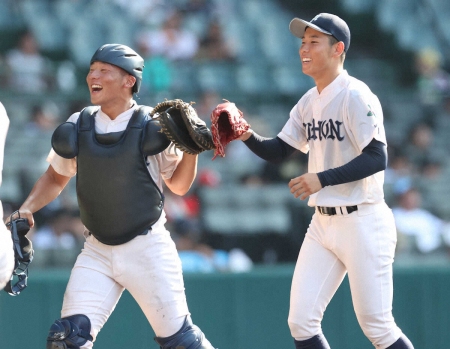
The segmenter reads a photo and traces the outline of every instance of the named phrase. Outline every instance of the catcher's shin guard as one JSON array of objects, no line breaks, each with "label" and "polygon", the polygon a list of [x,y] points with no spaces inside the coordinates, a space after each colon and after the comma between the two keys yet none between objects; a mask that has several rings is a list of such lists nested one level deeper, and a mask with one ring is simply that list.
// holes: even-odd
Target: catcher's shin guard
[{"label": "catcher's shin guard", "polygon": [[91,326],[89,318],[85,315],[81,314],[78,314],[56,320],[49,330],[49,334],[47,338],[47,344],[46,349],[79,349],[89,340],[90,341],[94,340],[90,334]]},{"label": "catcher's shin guard", "polygon": [[192,321],[188,315],[183,325],[179,331],[173,335],[165,338],[155,337],[155,341],[159,344],[161,349],[176,349],[180,348],[187,349],[215,349],[211,344],[205,337],[202,331],[195,325],[193,325]]}]

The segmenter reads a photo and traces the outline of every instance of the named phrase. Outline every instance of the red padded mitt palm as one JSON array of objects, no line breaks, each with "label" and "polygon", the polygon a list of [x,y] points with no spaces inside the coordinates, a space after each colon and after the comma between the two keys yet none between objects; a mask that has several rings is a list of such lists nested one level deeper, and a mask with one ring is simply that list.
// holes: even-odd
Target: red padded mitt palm
[{"label": "red padded mitt palm", "polygon": [[225,100],[226,102],[219,104],[213,111],[211,115],[211,130],[215,147],[213,160],[219,155],[225,158],[225,146],[232,141],[238,138],[251,127],[243,117],[243,113],[237,108],[235,104]]}]

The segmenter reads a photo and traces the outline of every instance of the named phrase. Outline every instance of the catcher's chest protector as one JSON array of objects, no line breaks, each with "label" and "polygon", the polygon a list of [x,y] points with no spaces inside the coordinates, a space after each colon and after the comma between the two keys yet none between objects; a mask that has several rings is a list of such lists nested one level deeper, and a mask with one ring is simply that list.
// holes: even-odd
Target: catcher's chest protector
[{"label": "catcher's chest protector", "polygon": [[81,219],[86,228],[100,241],[109,245],[116,245],[124,243],[145,232],[159,219],[163,208],[163,196],[148,172],[144,156],[141,151],[141,137],[146,122],[144,114],[137,109],[131,118],[126,129],[115,143],[101,144],[95,137],[95,115],[87,107],[80,115],[78,122],[77,188],[77,193]]}]

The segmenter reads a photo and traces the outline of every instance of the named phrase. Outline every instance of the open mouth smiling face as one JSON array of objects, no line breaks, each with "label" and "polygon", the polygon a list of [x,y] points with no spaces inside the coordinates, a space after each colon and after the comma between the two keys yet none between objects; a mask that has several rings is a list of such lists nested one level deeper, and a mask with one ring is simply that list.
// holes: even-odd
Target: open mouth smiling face
[{"label": "open mouth smiling face", "polygon": [[96,93],[100,92],[103,88],[102,85],[98,84],[92,84],[91,87],[91,91],[92,93]]}]

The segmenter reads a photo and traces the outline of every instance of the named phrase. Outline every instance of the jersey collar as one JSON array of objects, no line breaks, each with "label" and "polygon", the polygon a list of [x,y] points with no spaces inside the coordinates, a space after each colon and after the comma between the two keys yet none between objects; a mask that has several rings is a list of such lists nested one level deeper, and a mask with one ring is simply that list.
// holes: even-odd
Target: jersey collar
[{"label": "jersey collar", "polygon": [[324,88],[320,94],[318,93],[317,86],[314,90],[314,99],[320,98],[321,105],[324,106],[330,102],[335,97],[348,85],[349,80],[349,76],[347,70],[343,70],[329,85]]},{"label": "jersey collar", "polygon": [[129,120],[133,114],[137,107],[137,103],[134,101],[132,101],[133,103],[131,108],[118,115],[115,120],[111,120],[108,115],[103,112],[100,108],[97,114],[100,118],[108,122],[112,122],[113,121],[117,123],[122,121]]}]

